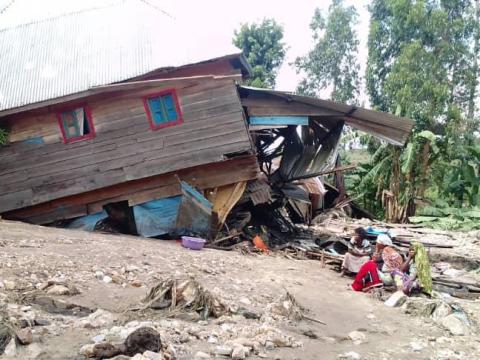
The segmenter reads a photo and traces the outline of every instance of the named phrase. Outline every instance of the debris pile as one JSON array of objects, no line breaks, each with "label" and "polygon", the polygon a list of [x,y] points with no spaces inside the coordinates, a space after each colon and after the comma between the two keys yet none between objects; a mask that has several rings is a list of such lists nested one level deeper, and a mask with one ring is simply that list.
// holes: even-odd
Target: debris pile
[{"label": "debris pile", "polygon": [[142,301],[144,304],[143,309],[150,308],[156,310],[168,309],[169,315],[172,316],[177,313],[185,311],[195,312],[199,313],[202,319],[206,319],[211,316],[218,318],[224,315],[231,313],[231,309],[225,302],[225,301],[214,295],[195,280],[193,279],[182,280],[174,279],[167,279],[152,287],[147,295]]}]

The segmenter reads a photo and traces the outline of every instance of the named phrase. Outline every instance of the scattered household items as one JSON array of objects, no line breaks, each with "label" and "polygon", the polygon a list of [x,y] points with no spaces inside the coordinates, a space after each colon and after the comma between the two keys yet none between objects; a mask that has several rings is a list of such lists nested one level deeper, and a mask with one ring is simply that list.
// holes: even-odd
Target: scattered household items
[{"label": "scattered household items", "polygon": [[186,236],[182,236],[181,238],[183,248],[184,247],[193,250],[201,250],[204,246],[206,240],[199,238],[192,237]]}]

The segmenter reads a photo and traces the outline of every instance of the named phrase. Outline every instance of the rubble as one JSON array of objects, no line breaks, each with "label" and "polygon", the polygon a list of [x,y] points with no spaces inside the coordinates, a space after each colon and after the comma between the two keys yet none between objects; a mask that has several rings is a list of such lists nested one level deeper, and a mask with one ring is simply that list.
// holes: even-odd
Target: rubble
[{"label": "rubble", "polygon": [[183,280],[171,279],[167,279],[152,287],[147,295],[142,301],[145,305],[142,308],[163,309],[168,308],[170,313],[175,312],[190,311],[197,312],[201,315],[202,319],[206,319],[210,316],[219,317],[231,313],[232,311],[229,305],[222,299],[212,293],[196,281],[192,279]]},{"label": "rubble", "polygon": [[[33,341],[30,345],[14,344],[17,358],[54,357],[54,346],[66,338],[65,349],[73,348],[64,358],[74,358],[82,347],[85,353],[125,351],[125,341],[136,330],[147,326],[159,334],[162,346],[159,351],[144,351],[131,355],[115,355],[117,359],[156,359],[271,358],[287,359],[296,356],[312,359],[321,351],[328,359],[347,354],[352,350],[362,358],[387,358],[396,352],[429,358],[468,358],[479,353],[470,348],[475,344],[478,302],[467,301],[434,291],[432,298],[410,297],[399,308],[408,312],[407,316],[396,309],[389,309],[376,300],[345,290],[348,280],[322,268],[321,261],[312,260],[292,261],[282,256],[282,250],[270,250],[268,255],[243,256],[233,253],[205,250],[201,253],[185,252],[178,244],[139,239],[140,245],[131,246],[131,238],[92,234],[93,238],[82,238],[82,233],[72,232],[73,235],[58,235],[52,238],[52,247],[68,246],[71,253],[82,254],[82,261],[70,263],[74,258],[61,258],[56,254],[43,258],[37,254],[15,254],[15,261],[6,258],[16,247],[4,248],[7,252],[0,255],[4,263],[11,262],[14,269],[23,268],[34,256],[41,259],[28,273],[18,272],[22,278],[29,279],[35,273],[32,290],[25,290],[23,281],[15,280],[20,285],[13,291],[0,288],[0,300],[14,325],[32,331]],[[183,306],[196,297],[197,285],[208,292],[218,301],[224,303],[226,312],[203,319],[201,310],[195,311]],[[57,284],[75,284],[82,292],[77,295],[49,295],[37,285],[45,283],[56,278]],[[453,335],[441,322],[454,313],[465,329],[465,336]],[[124,279],[126,287],[103,283],[104,276],[114,277],[115,272]],[[163,291],[153,291],[155,301],[138,302],[161,283],[158,289],[166,289],[169,296],[157,297]],[[62,236],[80,237],[78,250],[72,249],[72,244],[63,244]],[[391,352],[376,346],[388,336]],[[2,279],[16,279],[4,265]],[[57,304],[62,311],[46,311],[46,304]],[[170,311],[172,290],[179,308]],[[137,289],[127,284],[137,279],[145,286]],[[115,253],[105,255],[114,241],[119,248]],[[226,355],[215,354],[216,347],[226,347]],[[42,241],[42,232],[52,229],[40,229],[34,241]],[[470,326],[458,315],[463,310],[470,321]],[[315,322],[316,313],[328,326]],[[95,275],[97,269],[103,273],[99,280]],[[40,247],[41,252],[53,251]],[[43,275],[43,269],[48,269],[48,274]]]},{"label": "rubble", "polygon": [[462,321],[454,314],[450,314],[445,317],[439,321],[443,327],[444,327],[453,335],[465,335],[468,331],[466,327]]}]

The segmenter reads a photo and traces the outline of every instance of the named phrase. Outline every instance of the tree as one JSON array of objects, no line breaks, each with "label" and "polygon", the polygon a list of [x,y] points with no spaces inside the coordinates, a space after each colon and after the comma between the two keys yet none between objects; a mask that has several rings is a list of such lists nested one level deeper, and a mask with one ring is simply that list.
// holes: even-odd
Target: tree
[{"label": "tree", "polygon": [[295,64],[298,72],[302,72],[306,75],[299,85],[297,91],[305,95],[318,96],[321,90],[331,89],[330,98],[335,101],[347,103],[355,103],[359,90],[359,65],[357,61],[359,42],[354,27],[357,23],[358,14],[353,6],[346,7],[341,0],[333,0],[325,19],[320,9],[316,9],[310,25],[315,43],[314,48],[306,55],[296,59]]},{"label": "tree", "polygon": [[255,87],[268,88],[273,88],[275,85],[275,79],[279,68],[283,62],[286,52],[286,48],[283,39],[283,27],[276,23],[275,19],[265,19],[259,24],[242,24],[239,31],[235,31],[234,35],[233,44],[242,50],[253,69],[253,77],[249,79],[248,84]]},{"label": "tree", "polygon": [[[403,153],[392,147],[382,147],[382,157],[389,160],[382,162],[383,167],[369,166],[370,171],[363,174],[363,183],[358,187],[368,192],[368,197],[376,198],[376,206],[383,201],[383,206],[401,211],[387,211],[388,220],[403,221],[415,213],[417,201],[432,201],[439,196],[456,206],[475,205],[478,199],[478,157],[473,143],[477,142],[469,118],[475,118],[474,105],[478,100],[477,84],[478,66],[478,40],[479,32],[477,0],[430,1],[426,0],[373,0],[370,6],[371,20],[368,46],[369,50],[366,79],[371,102],[375,108],[415,119],[415,128]],[[388,179],[388,181],[379,183],[378,179]]]}]

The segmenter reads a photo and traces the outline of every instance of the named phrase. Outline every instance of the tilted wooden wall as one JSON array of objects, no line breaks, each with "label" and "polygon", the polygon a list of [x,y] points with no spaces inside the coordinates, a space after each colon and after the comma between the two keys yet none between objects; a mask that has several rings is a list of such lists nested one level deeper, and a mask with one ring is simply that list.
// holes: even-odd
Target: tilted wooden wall
[{"label": "tilted wooden wall", "polygon": [[[55,112],[65,104],[0,120],[11,126],[10,144],[0,149],[0,212],[21,208],[130,181],[187,168],[224,160],[227,154],[253,151],[236,88],[232,78],[174,82],[163,87],[142,88],[89,98],[76,102],[90,105],[96,135],[93,139],[67,144],[63,143]],[[183,124],[151,131],[142,101],[142,96],[160,91],[167,88],[176,88],[183,116]],[[31,138],[41,138],[44,144],[28,143]]]}]

